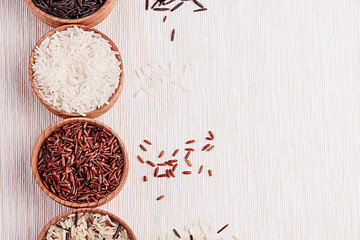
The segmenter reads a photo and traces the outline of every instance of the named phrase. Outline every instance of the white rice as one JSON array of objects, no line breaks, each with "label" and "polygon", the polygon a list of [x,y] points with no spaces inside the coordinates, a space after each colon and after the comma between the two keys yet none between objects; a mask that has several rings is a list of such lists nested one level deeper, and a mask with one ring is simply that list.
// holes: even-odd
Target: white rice
[{"label": "white rice", "polygon": [[111,50],[111,44],[99,34],[81,29],[75,26],[66,30],[58,32],[46,38],[35,50],[35,61],[32,66],[34,83],[43,99],[59,110],[69,113],[77,113],[86,116],[87,113],[105,104],[109,104],[108,100],[114,93],[118,86],[121,72],[120,67],[121,63],[115,56],[120,53]]},{"label": "white rice", "polygon": [[[95,214],[89,213],[79,213],[78,218],[77,225],[74,224],[75,220],[75,214],[72,214],[58,221],[55,225],[51,225],[44,239],[45,240],[66,240],[66,234],[69,233],[69,240],[86,240],[90,239],[99,240],[111,240],[115,239],[115,234],[119,225],[118,223],[112,221],[108,215]],[[124,228],[120,226],[119,236],[118,236],[117,240],[131,240]],[[94,219],[92,225],[90,222],[91,214]]]}]

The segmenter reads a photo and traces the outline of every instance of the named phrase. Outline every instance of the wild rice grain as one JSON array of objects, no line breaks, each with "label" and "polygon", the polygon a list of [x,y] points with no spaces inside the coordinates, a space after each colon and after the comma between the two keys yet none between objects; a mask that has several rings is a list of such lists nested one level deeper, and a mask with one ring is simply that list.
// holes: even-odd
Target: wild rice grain
[{"label": "wild rice grain", "polygon": [[200,8],[202,9],[197,9],[193,11],[195,12],[199,12],[206,11],[208,9],[206,8]]},{"label": "wild rice grain", "polygon": [[149,0],[146,0],[146,2],[145,7],[147,11],[149,8]]},{"label": "wild rice grain", "polygon": [[229,224],[227,224],[219,230],[218,229],[217,234],[221,233],[224,229],[228,227]]},{"label": "wild rice grain", "polygon": [[174,41],[175,33],[175,29],[173,29],[171,35],[171,41]]},{"label": "wild rice grain", "polygon": [[155,2],[151,7],[151,9],[155,9],[153,8],[158,4],[159,0],[155,1]]},{"label": "wild rice grain", "polygon": [[210,137],[206,137],[206,140],[208,140],[212,141],[213,139]]},{"label": "wild rice grain", "polygon": [[189,175],[193,172],[189,171],[183,171],[183,174],[185,175]]},{"label": "wild rice grain", "polygon": [[208,172],[210,177],[212,177],[212,170],[209,169]]},{"label": "wild rice grain", "polygon": [[155,8],[152,10],[157,11],[168,11],[171,9],[169,8]]},{"label": "wild rice grain", "polygon": [[168,16],[164,16],[163,21],[164,23],[166,21],[167,17]]},{"label": "wild rice grain", "polygon": [[160,196],[156,199],[157,201],[161,200],[166,196],[162,195]]},{"label": "wild rice grain", "polygon": [[190,144],[195,143],[195,140],[189,140],[184,144]]},{"label": "wild rice grain", "polygon": [[185,157],[185,159],[189,159],[191,152],[190,150],[189,153],[188,151]]},{"label": "wild rice grain", "polygon": [[192,148],[185,148],[186,149],[184,150],[189,152],[196,151]]},{"label": "wild rice grain", "polygon": [[174,234],[179,238],[181,239],[181,238],[180,234],[175,230],[177,229],[173,229]]},{"label": "wild rice grain", "polygon": [[157,176],[158,178],[167,177],[167,175],[165,174],[161,174]]},{"label": "wild rice grain", "polygon": [[163,157],[165,152],[164,153],[164,149],[163,152],[162,150],[158,157],[161,158]]},{"label": "wild rice grain", "polygon": [[167,5],[172,3],[176,1],[177,0],[170,0],[163,5]]},{"label": "wild rice grain", "polygon": [[148,180],[146,176],[144,176],[143,179],[144,182],[147,182]]},{"label": "wild rice grain", "polygon": [[175,11],[176,10],[184,4],[184,2],[182,2],[178,4],[173,8],[172,7],[171,12]]},{"label": "wild rice grain", "polygon": [[205,8],[204,7],[201,3],[196,0],[193,0],[194,3],[201,8]]}]

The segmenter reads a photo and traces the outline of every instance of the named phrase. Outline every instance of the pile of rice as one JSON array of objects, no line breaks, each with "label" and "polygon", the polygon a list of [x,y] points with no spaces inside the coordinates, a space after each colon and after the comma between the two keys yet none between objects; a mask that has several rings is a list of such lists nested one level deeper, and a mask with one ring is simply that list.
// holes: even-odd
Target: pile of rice
[{"label": "pile of rice", "polygon": [[110,103],[108,101],[118,87],[121,71],[120,67],[121,63],[116,57],[119,53],[111,50],[111,44],[100,35],[91,31],[86,31],[75,26],[66,30],[57,32],[45,39],[35,50],[35,60],[32,66],[34,83],[43,99],[59,110],[69,113],[76,113],[85,116],[89,112],[97,108]]},{"label": "pile of rice", "polygon": [[[120,240],[131,240],[127,233],[125,229],[117,223],[113,222],[108,215],[95,214],[91,213],[79,213],[77,223],[75,226],[75,214],[72,214],[58,221],[55,225],[51,225],[48,231],[43,240],[86,240],[90,239],[99,240],[111,240],[115,239]],[[116,238],[114,237],[117,232],[118,237]]]}]

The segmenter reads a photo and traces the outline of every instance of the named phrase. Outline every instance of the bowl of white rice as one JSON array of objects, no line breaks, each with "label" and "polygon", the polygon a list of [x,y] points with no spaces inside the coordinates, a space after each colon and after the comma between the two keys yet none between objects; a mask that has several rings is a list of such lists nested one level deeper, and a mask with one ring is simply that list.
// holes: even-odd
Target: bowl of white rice
[{"label": "bowl of white rice", "polygon": [[123,87],[124,81],[123,64],[121,56],[118,49],[111,39],[101,32],[93,28],[80,25],[66,25],[53,29],[42,37],[35,46],[30,56],[29,69],[29,76],[31,85],[36,95],[40,101],[49,111],[62,118],[77,117],[84,117],[95,118],[105,113],[115,104],[119,97]]},{"label": "bowl of white rice", "polygon": [[135,240],[137,239],[131,228],[121,219],[112,213],[99,209],[84,208],[83,209],[67,211],[59,215],[53,219],[43,228],[38,237],[37,240],[80,240],[84,239],[103,240]]}]

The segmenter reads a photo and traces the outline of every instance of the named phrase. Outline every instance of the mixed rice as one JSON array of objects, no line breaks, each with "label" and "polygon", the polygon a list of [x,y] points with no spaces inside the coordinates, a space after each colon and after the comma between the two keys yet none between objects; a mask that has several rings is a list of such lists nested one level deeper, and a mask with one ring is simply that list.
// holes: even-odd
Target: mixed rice
[{"label": "mixed rice", "polygon": [[45,236],[43,240],[90,240],[88,239],[97,240],[114,240],[112,239],[121,240],[130,240],[129,235],[123,227],[117,223],[112,221],[108,215],[95,214],[91,213],[78,213],[74,214],[71,214],[64,218],[60,220],[55,224],[51,225]]}]

